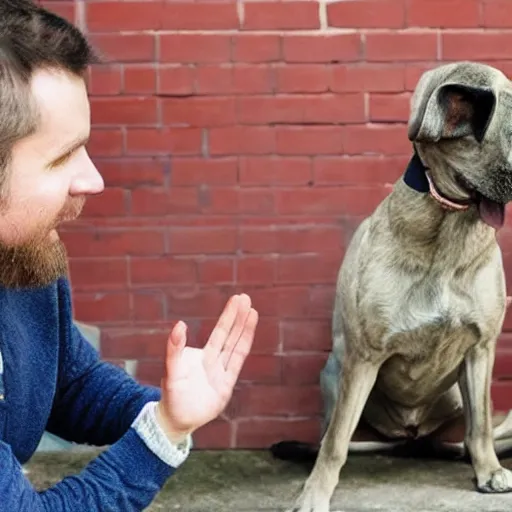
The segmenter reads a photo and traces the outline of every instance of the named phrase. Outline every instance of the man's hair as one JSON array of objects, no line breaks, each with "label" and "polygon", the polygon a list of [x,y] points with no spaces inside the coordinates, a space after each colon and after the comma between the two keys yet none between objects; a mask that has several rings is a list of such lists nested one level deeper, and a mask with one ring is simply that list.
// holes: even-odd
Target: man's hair
[{"label": "man's hair", "polygon": [[0,0],[0,189],[5,183],[13,145],[19,140],[33,133],[38,127],[38,113],[31,90],[31,80],[34,70],[47,69],[64,71],[85,79],[89,65],[99,61],[98,57],[79,29],[63,18],[37,5],[31,0]]}]

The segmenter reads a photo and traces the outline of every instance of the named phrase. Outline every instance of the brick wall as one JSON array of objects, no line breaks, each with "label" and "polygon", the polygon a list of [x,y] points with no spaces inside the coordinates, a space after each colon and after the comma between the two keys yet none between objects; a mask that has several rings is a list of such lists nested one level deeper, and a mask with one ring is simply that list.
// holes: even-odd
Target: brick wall
[{"label": "brick wall", "polygon": [[[194,343],[202,344],[229,295],[242,290],[250,293],[262,316],[257,339],[226,415],[198,432],[199,447],[263,447],[280,438],[317,439],[320,407],[317,378],[330,344],[329,321],[335,275],[347,243],[357,223],[389,192],[389,185],[401,174],[411,152],[406,130],[410,95],[422,71],[445,60],[472,59],[493,63],[506,71],[512,69],[512,11],[507,0],[379,0],[252,2],[99,1],[63,0],[46,3],[82,27],[110,62],[93,70],[91,84],[93,132],[90,151],[107,183],[106,193],[90,202],[83,218],[64,234],[70,251],[77,318],[101,325],[105,334],[101,345],[104,358],[132,362],[141,381],[159,384],[167,332],[176,319],[188,320]],[[493,394],[497,408],[512,407],[512,334],[504,334],[496,367]],[[512,239],[509,226],[500,233],[507,267],[512,271]],[[505,331],[512,329],[512,318],[509,314]]]}]

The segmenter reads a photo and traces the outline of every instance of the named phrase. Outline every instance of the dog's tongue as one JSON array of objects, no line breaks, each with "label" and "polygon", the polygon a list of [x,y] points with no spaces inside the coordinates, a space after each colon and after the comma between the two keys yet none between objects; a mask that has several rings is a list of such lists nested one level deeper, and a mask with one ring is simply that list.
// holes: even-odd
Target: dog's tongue
[{"label": "dog's tongue", "polygon": [[505,218],[505,205],[491,200],[482,196],[478,204],[478,210],[481,220],[490,226],[498,230],[503,226]]}]

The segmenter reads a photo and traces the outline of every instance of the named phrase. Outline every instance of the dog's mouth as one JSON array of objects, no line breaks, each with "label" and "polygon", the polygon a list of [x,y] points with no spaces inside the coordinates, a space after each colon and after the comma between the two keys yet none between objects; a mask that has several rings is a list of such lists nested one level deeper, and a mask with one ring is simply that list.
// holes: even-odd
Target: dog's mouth
[{"label": "dog's mouth", "polygon": [[476,189],[464,176],[457,174],[456,178],[458,185],[470,196],[466,203],[467,204],[475,204],[481,220],[488,225],[496,229],[500,229],[504,225],[505,217],[505,204],[494,200],[486,196]]},{"label": "dog's mouth", "polygon": [[481,220],[498,231],[504,225],[505,217],[505,204],[491,199],[480,192],[461,175],[457,173],[456,178],[458,186],[468,195],[468,199],[464,200],[457,200],[449,198],[439,192],[432,179],[429,172],[426,172],[430,190],[430,195],[446,209],[453,211],[458,211],[467,210],[471,205],[475,205]]}]

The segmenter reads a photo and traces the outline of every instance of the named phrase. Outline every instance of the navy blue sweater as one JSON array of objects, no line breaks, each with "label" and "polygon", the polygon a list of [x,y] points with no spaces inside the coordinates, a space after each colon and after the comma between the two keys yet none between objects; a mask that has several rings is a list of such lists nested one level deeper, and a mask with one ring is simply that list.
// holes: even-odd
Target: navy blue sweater
[{"label": "navy blue sweater", "polygon": [[[140,385],[125,372],[116,366],[100,360],[98,354],[73,324],[70,288],[67,280],[62,279],[47,287],[20,291],[0,288],[0,347],[3,363],[0,367],[0,510],[15,512],[69,512],[140,511],[148,506],[166,481],[176,471],[151,452],[131,425],[146,402],[160,399],[160,389]],[[45,491],[37,492],[23,473],[20,464],[27,462],[38,446],[45,429],[66,440],[100,446],[111,445],[76,475],[69,476]]]}]

